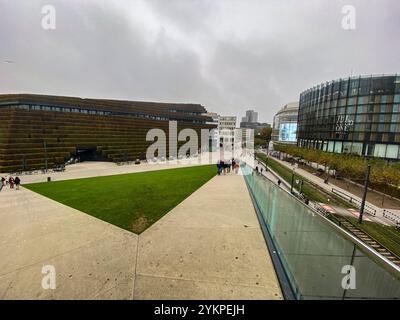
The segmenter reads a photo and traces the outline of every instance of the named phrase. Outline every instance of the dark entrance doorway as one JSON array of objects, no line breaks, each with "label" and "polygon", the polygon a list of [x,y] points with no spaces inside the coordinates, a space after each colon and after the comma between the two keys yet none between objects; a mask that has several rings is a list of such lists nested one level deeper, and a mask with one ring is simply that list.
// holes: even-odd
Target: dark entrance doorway
[{"label": "dark entrance doorway", "polygon": [[76,156],[79,162],[88,161],[102,161],[103,159],[101,155],[97,152],[97,148],[95,147],[80,147],[76,149]]}]

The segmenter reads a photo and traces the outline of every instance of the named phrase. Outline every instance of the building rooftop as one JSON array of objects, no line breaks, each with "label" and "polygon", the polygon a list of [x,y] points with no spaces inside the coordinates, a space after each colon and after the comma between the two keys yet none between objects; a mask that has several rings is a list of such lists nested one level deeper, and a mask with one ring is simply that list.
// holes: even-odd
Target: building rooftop
[{"label": "building rooftop", "polygon": [[119,113],[142,113],[158,115],[169,115],[173,114],[175,118],[186,118],[189,114],[191,118],[202,120],[207,120],[210,118],[201,114],[207,113],[206,108],[199,104],[181,103],[168,103],[154,102],[134,101],[122,100],[100,99],[85,98],[61,96],[28,94],[0,94],[0,105],[19,104],[33,104],[80,108],[107,111]]},{"label": "building rooftop", "polygon": [[297,101],[295,102],[291,102],[287,104],[276,113],[276,115],[277,115],[284,112],[293,111],[297,110],[299,107],[299,102]]}]

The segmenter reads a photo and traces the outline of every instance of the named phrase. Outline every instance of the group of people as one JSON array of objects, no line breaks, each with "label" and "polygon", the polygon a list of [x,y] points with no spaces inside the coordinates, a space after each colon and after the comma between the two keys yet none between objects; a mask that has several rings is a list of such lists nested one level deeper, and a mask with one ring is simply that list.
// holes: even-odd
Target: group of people
[{"label": "group of people", "polygon": [[217,174],[219,175],[224,174],[224,175],[231,172],[235,172],[237,175],[240,166],[239,161],[238,161],[233,158],[230,160],[219,160],[217,163]]},{"label": "group of people", "polygon": [[1,177],[0,190],[0,191],[5,187],[8,185],[9,185],[10,189],[14,189],[19,190],[20,184],[21,184],[21,180],[18,176],[14,178],[15,177],[10,176],[7,180],[7,177]]}]

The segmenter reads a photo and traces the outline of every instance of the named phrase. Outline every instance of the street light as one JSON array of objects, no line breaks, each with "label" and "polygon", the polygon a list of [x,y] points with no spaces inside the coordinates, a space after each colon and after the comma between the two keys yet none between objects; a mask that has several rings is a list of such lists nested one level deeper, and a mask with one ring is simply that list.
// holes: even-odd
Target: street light
[{"label": "street light", "polygon": [[43,144],[45,153],[45,170],[46,174],[48,170],[48,165],[47,150],[47,145],[46,140],[43,140]]},{"label": "street light", "polygon": [[290,189],[291,193],[292,194],[293,194],[293,190],[294,180],[294,176],[295,168],[293,168],[292,172],[291,187],[291,191]]},{"label": "street light", "polygon": [[368,188],[369,180],[371,166],[369,163],[367,169],[366,174],[364,186],[364,190],[361,205],[359,217],[359,223],[361,224],[363,220],[363,217],[365,205]]}]

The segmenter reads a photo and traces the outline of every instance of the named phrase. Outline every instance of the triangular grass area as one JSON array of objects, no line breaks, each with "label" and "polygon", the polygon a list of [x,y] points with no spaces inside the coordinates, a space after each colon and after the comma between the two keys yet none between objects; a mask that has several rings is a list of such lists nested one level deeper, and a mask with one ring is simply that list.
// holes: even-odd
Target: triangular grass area
[{"label": "triangular grass area", "polygon": [[27,188],[49,198],[137,234],[142,232],[162,217],[191,194],[216,175],[216,169],[214,165],[207,165],[173,169],[159,170],[155,171],[98,177],[23,185]]}]

